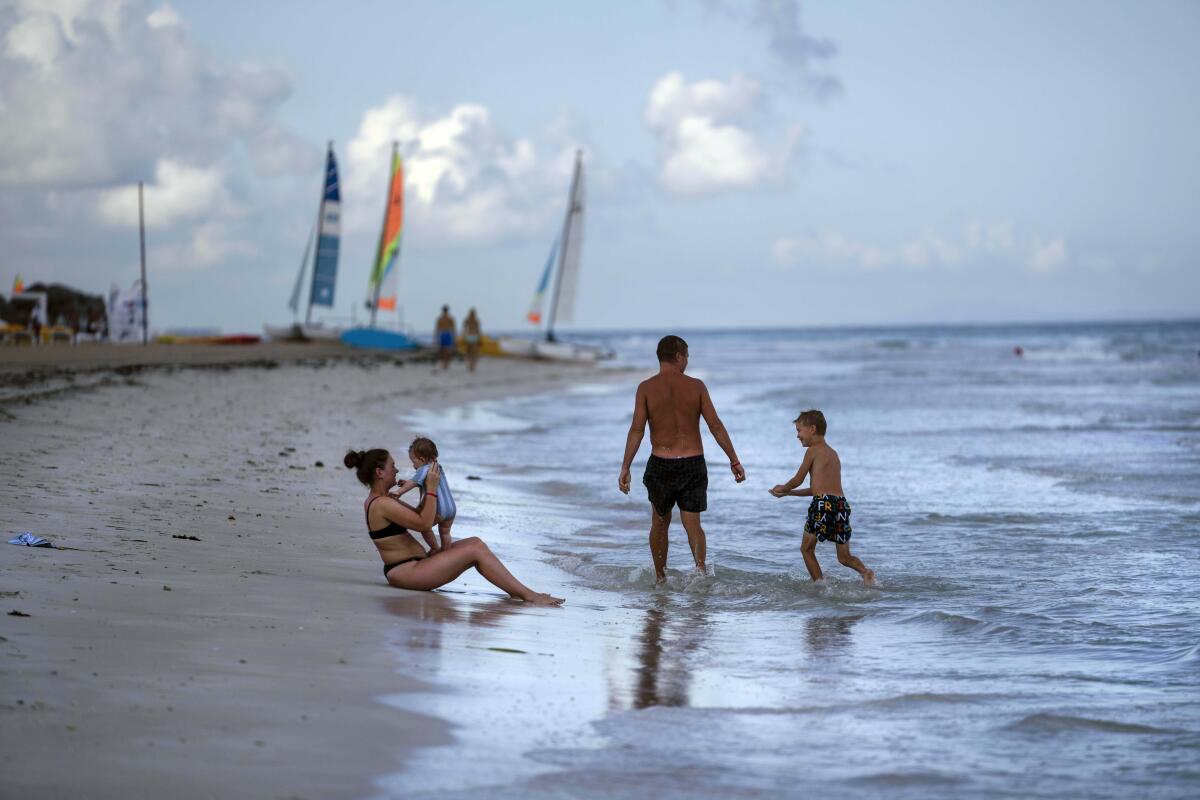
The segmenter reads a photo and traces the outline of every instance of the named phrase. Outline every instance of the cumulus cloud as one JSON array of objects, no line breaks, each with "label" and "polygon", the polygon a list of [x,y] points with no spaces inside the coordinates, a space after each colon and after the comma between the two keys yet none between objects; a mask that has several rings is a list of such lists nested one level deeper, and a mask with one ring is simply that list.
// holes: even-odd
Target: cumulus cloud
[{"label": "cumulus cloud", "polygon": [[[156,166],[154,179],[144,185],[145,222],[147,230],[148,258],[155,270],[175,272],[204,269],[232,256],[250,256],[257,250],[248,240],[249,234],[240,208],[227,188],[227,176],[221,167],[198,167],[163,158]],[[135,184],[102,191],[94,207],[96,217],[104,226],[132,230],[138,226],[138,192]]]},{"label": "cumulus cloud", "polygon": [[[147,227],[168,227],[182,220],[192,219],[218,211],[228,212],[230,201],[224,183],[224,175],[216,168],[193,167],[168,160],[159,160],[155,170],[155,180],[144,187],[144,203],[149,211],[146,222]],[[107,224],[130,227],[138,225],[138,191],[136,186],[125,186],[102,192],[96,207],[99,218]]]},{"label": "cumulus cloud", "polygon": [[736,74],[728,81],[706,80],[688,83],[682,73],[672,72],[659,79],[651,89],[643,115],[644,122],[658,140],[660,155],[660,181],[669,191],[683,195],[696,195],[754,187],[778,179],[803,135],[802,127],[795,127],[779,140],[768,143],[754,128],[762,113],[762,96],[760,84],[744,75]]},{"label": "cumulus cloud", "polygon": [[48,263],[57,263],[54,279],[87,283],[96,269],[62,256],[62,247],[41,245],[49,239],[40,232],[70,218],[75,237],[95,244],[115,242],[138,223],[137,180],[144,180],[148,255],[156,270],[201,269],[255,252],[249,241],[261,238],[246,210],[269,204],[272,183],[262,178],[314,173],[319,170],[320,148],[300,139],[278,122],[279,110],[292,93],[290,78],[280,70],[252,63],[231,63],[218,58],[193,39],[186,20],[170,3],[133,0],[0,0],[0,183],[0,205],[19,204],[20,224],[7,230]]},{"label": "cumulus cloud", "polygon": [[955,267],[964,263],[988,259],[1021,263],[1031,269],[1044,272],[1056,269],[1068,262],[1068,248],[1061,238],[1046,242],[1022,239],[1008,222],[987,223],[971,222],[957,236],[928,232],[908,240],[884,244],[856,240],[836,230],[775,239],[771,247],[771,259],[781,267],[792,267],[804,264],[818,264],[824,266],[853,266],[866,269]]},{"label": "cumulus cloud", "polygon": [[786,180],[788,164],[807,134],[804,125],[779,125],[767,111],[768,104],[763,85],[771,86],[773,95],[797,93],[823,100],[841,93],[841,83],[835,76],[820,69],[819,64],[832,58],[838,50],[833,41],[808,34],[802,24],[799,3],[794,0],[757,0],[752,6],[729,0],[701,0],[708,9],[766,34],[767,46],[773,65],[762,80],[737,72],[727,81],[701,80],[690,84],[678,70],[664,75],[652,87],[642,117],[659,145],[659,182],[671,193],[692,196],[756,188]]},{"label": "cumulus cloud", "polygon": [[219,220],[207,220],[188,230],[186,236],[149,245],[148,259],[153,263],[156,271],[176,271],[200,270],[233,256],[253,256],[256,251],[254,246],[234,235],[226,222]]},{"label": "cumulus cloud", "polygon": [[562,212],[574,158],[574,147],[568,145],[542,154],[531,138],[510,136],[496,127],[486,106],[468,103],[457,105],[441,116],[424,115],[410,99],[396,95],[365,113],[358,131],[348,146],[343,186],[349,198],[345,222],[350,229],[378,225],[378,211],[382,208],[388,180],[392,142],[397,142],[404,161],[408,220],[424,242],[479,243],[544,231],[547,224]]},{"label": "cumulus cloud", "polygon": [[274,120],[278,109],[291,93],[290,81],[280,71],[252,64],[225,65],[189,38],[185,22],[173,7],[132,0],[59,0],[55,2],[20,1],[0,16],[0,133],[5,145],[0,152],[0,184],[54,188],[102,188],[150,176],[162,158],[203,165],[222,159],[238,144],[249,152],[259,173],[268,174],[311,169],[320,157],[316,148],[297,139]]},{"label": "cumulus cloud", "polygon": [[153,11],[146,17],[147,24],[152,28],[179,27],[186,27],[186,22],[174,8],[165,2],[164,4]]}]

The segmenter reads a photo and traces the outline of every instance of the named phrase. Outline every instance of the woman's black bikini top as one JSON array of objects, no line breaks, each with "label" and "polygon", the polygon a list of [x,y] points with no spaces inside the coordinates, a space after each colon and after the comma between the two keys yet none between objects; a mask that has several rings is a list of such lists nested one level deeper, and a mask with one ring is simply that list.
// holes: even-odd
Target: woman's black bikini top
[{"label": "woman's black bikini top", "polygon": [[408,529],[394,522],[390,522],[385,528],[375,531],[371,530],[369,526],[369,511],[371,504],[383,496],[375,496],[367,505],[365,511],[367,519],[368,534],[372,540],[385,538],[396,535],[408,533]]}]

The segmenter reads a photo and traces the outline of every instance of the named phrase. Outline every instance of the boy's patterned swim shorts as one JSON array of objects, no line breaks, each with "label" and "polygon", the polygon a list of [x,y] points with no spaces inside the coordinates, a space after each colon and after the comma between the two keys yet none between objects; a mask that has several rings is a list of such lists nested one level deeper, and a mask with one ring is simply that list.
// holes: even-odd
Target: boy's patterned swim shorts
[{"label": "boy's patterned swim shorts", "polygon": [[816,535],[819,541],[832,541],[838,544],[847,544],[851,537],[852,531],[849,519],[851,511],[850,505],[844,497],[835,495],[815,495],[809,507],[804,532]]}]

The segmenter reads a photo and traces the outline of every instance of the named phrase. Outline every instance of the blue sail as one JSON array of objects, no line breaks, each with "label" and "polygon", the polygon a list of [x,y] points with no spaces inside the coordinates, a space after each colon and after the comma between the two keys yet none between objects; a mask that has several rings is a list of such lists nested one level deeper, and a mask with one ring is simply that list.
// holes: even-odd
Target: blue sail
[{"label": "blue sail", "polygon": [[332,307],[334,303],[334,295],[340,239],[340,191],[336,161],[331,144],[327,156],[326,177],[317,242],[317,250],[314,267],[310,304]]},{"label": "blue sail", "polygon": [[540,280],[531,303],[526,317],[529,322],[535,325],[540,324],[542,317],[542,309],[545,297],[549,286],[553,268],[558,249],[559,240],[556,238],[553,243]]}]

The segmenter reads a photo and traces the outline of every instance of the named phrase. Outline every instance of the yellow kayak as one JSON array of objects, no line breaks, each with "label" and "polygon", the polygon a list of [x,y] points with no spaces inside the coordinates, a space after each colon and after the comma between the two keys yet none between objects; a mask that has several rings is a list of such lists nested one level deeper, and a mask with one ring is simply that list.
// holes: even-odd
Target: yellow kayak
[{"label": "yellow kayak", "polygon": [[[482,335],[479,349],[480,355],[487,356],[500,356],[509,355],[501,349],[499,341],[492,337],[486,335]],[[465,338],[460,336],[457,342],[457,348],[460,353],[465,354],[467,349]]]}]

